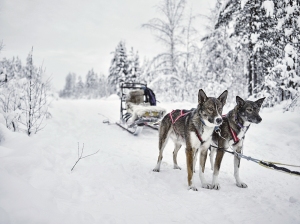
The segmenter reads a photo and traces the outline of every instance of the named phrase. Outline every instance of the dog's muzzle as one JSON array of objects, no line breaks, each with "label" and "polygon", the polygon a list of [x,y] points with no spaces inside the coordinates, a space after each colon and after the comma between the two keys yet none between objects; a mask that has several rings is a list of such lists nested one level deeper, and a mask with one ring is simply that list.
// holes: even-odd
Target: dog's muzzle
[{"label": "dog's muzzle", "polygon": [[261,122],[263,120],[261,119],[263,118],[259,117],[255,119],[248,119],[248,122],[257,124]]}]

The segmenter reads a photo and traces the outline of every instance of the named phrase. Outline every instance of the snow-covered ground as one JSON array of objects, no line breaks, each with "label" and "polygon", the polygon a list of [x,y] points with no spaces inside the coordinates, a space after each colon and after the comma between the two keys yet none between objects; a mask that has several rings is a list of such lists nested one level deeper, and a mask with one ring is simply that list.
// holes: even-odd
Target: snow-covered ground
[{"label": "snow-covered ground", "polygon": [[[48,120],[46,128],[30,138],[24,134],[10,132],[2,125],[0,134],[6,138],[0,145],[0,224],[21,223],[85,224],[98,223],[263,223],[300,223],[300,177],[270,170],[249,161],[243,160],[241,166],[241,178],[249,187],[245,189],[236,187],[233,175],[233,155],[225,154],[219,178],[221,191],[201,189],[199,177],[195,178],[199,191],[187,191],[187,175],[184,148],[178,153],[178,162],[183,170],[174,170],[172,162],[173,144],[170,142],[165,149],[161,172],[157,173],[152,171],[156,163],[158,152],[158,131],[145,128],[138,138],[131,135],[117,126],[101,123],[105,119],[102,115],[109,117],[111,121],[117,121],[119,114],[119,100],[114,96],[101,100],[59,100],[52,103],[51,111],[53,118]],[[300,165],[300,113],[283,113],[278,109],[264,109],[261,113],[263,120],[261,124],[251,126],[245,141],[244,154],[260,159]],[[96,154],[81,160],[71,173],[71,169],[77,159],[77,146],[79,142],[80,148],[84,142],[83,156],[101,150]],[[159,104],[169,110],[177,108],[191,108],[197,105],[188,103]],[[206,167],[206,179],[211,181],[212,173],[208,160]],[[291,169],[299,171],[299,169],[291,167]]]}]

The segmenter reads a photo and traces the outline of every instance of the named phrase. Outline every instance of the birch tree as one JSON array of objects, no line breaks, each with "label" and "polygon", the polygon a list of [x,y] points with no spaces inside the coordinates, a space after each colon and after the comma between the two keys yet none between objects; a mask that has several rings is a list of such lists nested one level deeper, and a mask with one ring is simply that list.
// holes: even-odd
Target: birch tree
[{"label": "birch tree", "polygon": [[19,121],[23,126],[24,131],[29,135],[35,134],[39,131],[44,127],[43,123],[49,114],[48,110],[49,104],[48,97],[49,83],[49,79],[45,82],[42,81],[42,76],[44,72],[42,68],[37,68],[33,66],[32,54],[33,50],[29,54],[27,58],[27,62],[24,73],[25,71],[26,80],[23,85],[23,94],[21,104],[22,112],[23,110],[23,115]]},{"label": "birch tree", "polygon": [[179,59],[180,55],[178,48],[182,43],[182,39],[180,34],[182,30],[183,17],[186,1],[184,0],[163,0],[157,7],[158,12],[161,16],[161,18],[155,18],[151,19],[148,23],[142,25],[142,27],[147,28],[154,31],[156,39],[167,47],[167,51],[160,54],[154,58],[154,61],[159,61],[156,67],[157,70],[162,70],[165,74],[176,73],[178,72],[177,63]]}]

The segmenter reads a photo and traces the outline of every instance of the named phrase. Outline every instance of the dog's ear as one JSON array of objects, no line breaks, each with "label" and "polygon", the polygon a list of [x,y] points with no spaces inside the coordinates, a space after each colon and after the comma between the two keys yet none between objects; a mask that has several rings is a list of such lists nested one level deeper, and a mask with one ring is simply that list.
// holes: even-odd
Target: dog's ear
[{"label": "dog's ear", "polygon": [[236,97],[236,102],[239,107],[242,107],[245,103],[245,102],[241,97],[237,96]]},{"label": "dog's ear", "polygon": [[226,90],[218,97],[218,101],[219,99],[223,105],[224,106],[225,105],[228,94],[228,91]]},{"label": "dog's ear", "polygon": [[205,93],[201,88],[198,93],[198,104],[205,103],[203,102],[207,101],[208,98]]},{"label": "dog's ear", "polygon": [[266,97],[262,98],[254,102],[260,107],[261,107],[265,98]]}]

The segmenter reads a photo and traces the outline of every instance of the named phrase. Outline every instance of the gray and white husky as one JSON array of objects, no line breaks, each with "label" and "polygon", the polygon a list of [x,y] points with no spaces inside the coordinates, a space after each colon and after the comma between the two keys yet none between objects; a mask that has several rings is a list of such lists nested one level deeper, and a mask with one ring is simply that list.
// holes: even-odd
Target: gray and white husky
[{"label": "gray and white husky", "polygon": [[[214,189],[220,189],[220,185],[218,181],[218,177],[221,164],[224,153],[223,149],[227,150],[231,146],[234,152],[243,153],[243,144],[246,132],[249,128],[251,123],[255,123],[256,124],[261,123],[262,119],[259,114],[260,109],[265,97],[255,101],[244,100],[238,96],[236,96],[236,102],[237,104],[233,110],[229,111],[227,115],[223,117],[223,122],[220,126],[220,135],[215,132],[213,135],[213,143],[217,145],[220,149],[217,152],[214,164],[214,157],[216,148],[211,148],[210,158],[211,164],[213,171],[213,180],[212,185]],[[240,162],[240,158],[236,154],[234,157],[234,175],[237,187],[246,188],[248,185],[241,181],[239,174]]]},{"label": "gray and white husky", "polygon": [[218,98],[211,97],[207,97],[204,91],[201,88],[198,93],[198,104],[197,108],[189,110],[175,110],[165,116],[161,122],[159,133],[159,154],[157,164],[153,171],[158,172],[160,171],[160,167],[163,156],[163,151],[169,138],[173,140],[175,147],[173,154],[174,169],[181,169],[177,164],[177,154],[183,143],[186,145],[186,155],[188,178],[188,189],[197,190],[192,181],[195,158],[200,150],[200,168],[199,174],[201,182],[203,188],[210,188],[213,186],[207,183],[204,177],[204,172],[207,155],[207,151],[211,143],[212,138],[212,134],[216,126],[222,125],[222,114],[223,106],[225,105],[228,93],[226,89]]}]

